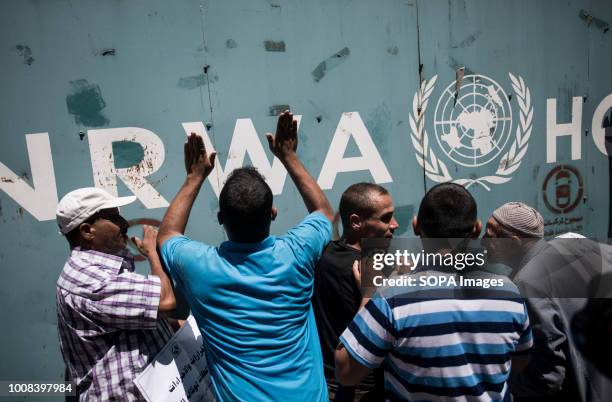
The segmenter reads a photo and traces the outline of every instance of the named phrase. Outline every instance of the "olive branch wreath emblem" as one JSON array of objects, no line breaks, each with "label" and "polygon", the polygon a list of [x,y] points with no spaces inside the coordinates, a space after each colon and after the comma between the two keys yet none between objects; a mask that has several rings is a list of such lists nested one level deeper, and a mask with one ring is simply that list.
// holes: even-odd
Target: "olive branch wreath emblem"
[{"label": "olive branch wreath emblem", "polygon": [[502,184],[511,180],[511,175],[519,168],[528,148],[528,144],[532,130],[533,109],[531,103],[530,91],[521,76],[516,77],[509,72],[509,77],[512,83],[512,87],[516,95],[520,111],[519,116],[520,120],[515,132],[515,138],[508,152],[505,153],[501,159],[495,174],[474,179],[470,178],[463,178],[455,179],[451,176],[445,163],[437,158],[434,152],[429,145],[429,138],[424,126],[424,117],[428,104],[429,99],[434,89],[434,85],[437,79],[437,75],[428,80],[422,80],[419,91],[413,96],[412,109],[409,119],[412,143],[416,151],[415,155],[418,163],[424,170],[427,177],[431,180],[439,183],[452,181],[468,188],[474,184],[479,184],[489,192],[492,188],[487,184]]}]

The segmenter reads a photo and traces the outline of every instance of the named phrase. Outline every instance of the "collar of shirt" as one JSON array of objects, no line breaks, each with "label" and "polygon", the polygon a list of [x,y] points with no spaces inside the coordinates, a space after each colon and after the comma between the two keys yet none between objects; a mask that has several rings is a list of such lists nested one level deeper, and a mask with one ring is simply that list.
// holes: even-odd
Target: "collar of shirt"
[{"label": "collar of shirt", "polygon": [[99,267],[103,269],[107,269],[114,274],[118,274],[125,271],[132,272],[135,270],[134,257],[132,253],[126,248],[114,255],[101,252],[89,249],[83,249],[80,247],[75,247],[71,252],[70,258],[90,262],[96,262]]},{"label": "collar of shirt", "polygon": [[253,252],[262,250],[273,246],[275,242],[275,236],[269,236],[263,240],[259,242],[248,243],[244,243],[232,241],[226,241],[221,244],[220,248],[226,251],[235,252]]},{"label": "collar of shirt", "polygon": [[521,261],[519,265],[519,270],[529,263],[530,259],[531,260],[545,248],[549,244],[543,239],[539,239],[526,253]]},{"label": "collar of shirt", "polygon": [[333,241],[332,242],[342,248],[361,254],[361,250],[346,243],[345,239],[341,238],[341,239]]}]

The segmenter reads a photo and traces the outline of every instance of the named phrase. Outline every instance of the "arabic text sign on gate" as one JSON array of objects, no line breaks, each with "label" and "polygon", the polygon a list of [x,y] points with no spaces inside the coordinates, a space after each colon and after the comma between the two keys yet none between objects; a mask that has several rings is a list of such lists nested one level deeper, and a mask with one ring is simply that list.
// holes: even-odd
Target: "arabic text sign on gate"
[{"label": "arabic text sign on gate", "polygon": [[171,339],[158,354],[155,358],[134,381],[143,396],[150,402],[176,402],[199,401],[210,402],[215,401],[212,384],[204,351],[204,347],[201,334],[193,316],[190,316],[182,327]]}]

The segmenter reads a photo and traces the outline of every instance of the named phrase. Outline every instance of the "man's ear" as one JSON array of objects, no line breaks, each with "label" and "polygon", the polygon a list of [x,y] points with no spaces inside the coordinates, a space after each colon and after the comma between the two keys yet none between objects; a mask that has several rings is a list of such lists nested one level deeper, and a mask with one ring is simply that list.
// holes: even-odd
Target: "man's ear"
[{"label": "man's ear", "polygon": [[524,244],[525,243],[523,239],[522,239],[518,236],[516,234],[512,234],[510,237],[510,240],[513,245],[518,248],[522,247]]},{"label": "man's ear", "polygon": [[274,221],[276,219],[278,212],[277,208],[273,207],[271,209],[271,220]]},{"label": "man's ear", "polygon": [[414,216],[412,220],[412,225],[414,233],[416,236],[420,236],[421,234],[420,227],[418,221],[417,216]]},{"label": "man's ear", "polygon": [[349,223],[350,227],[353,232],[358,232],[361,230],[362,226],[362,221],[360,216],[356,214],[351,214],[349,217]]},{"label": "man's ear", "polygon": [[79,229],[80,235],[82,239],[88,242],[90,242],[94,239],[95,235],[94,233],[95,231],[91,224],[87,223],[82,223],[79,227]]},{"label": "man's ear", "polygon": [[220,210],[219,212],[218,210],[217,217],[218,223],[221,225],[223,225],[223,215]]},{"label": "man's ear", "polygon": [[472,232],[470,235],[471,238],[474,239],[478,238],[482,230],[482,223],[478,218],[477,220],[474,224],[472,231]]}]

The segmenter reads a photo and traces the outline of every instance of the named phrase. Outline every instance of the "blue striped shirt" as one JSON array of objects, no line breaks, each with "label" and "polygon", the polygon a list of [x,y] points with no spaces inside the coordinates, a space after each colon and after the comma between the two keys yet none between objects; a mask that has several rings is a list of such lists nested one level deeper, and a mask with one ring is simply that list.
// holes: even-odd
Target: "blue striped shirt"
[{"label": "blue striped shirt", "polygon": [[[511,357],[529,352],[532,345],[532,337],[525,305],[517,289],[507,278],[483,272],[479,277],[504,278],[504,287],[484,289],[451,287],[388,288],[378,292],[355,317],[341,336],[340,340],[354,359],[369,368],[384,367],[386,396],[388,400],[449,400],[482,401],[503,400],[507,392],[506,382],[511,368]],[[424,271],[413,276],[454,276],[459,284],[459,274],[444,274],[434,271]]]}]

